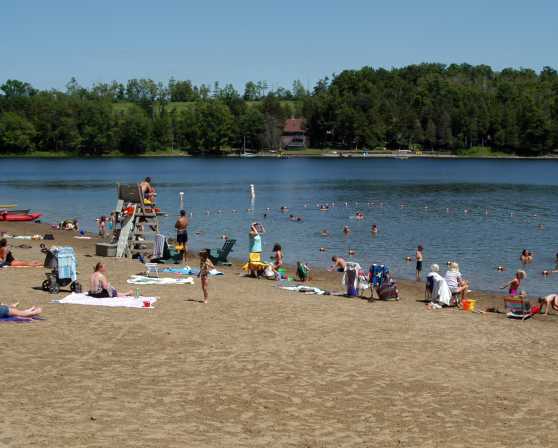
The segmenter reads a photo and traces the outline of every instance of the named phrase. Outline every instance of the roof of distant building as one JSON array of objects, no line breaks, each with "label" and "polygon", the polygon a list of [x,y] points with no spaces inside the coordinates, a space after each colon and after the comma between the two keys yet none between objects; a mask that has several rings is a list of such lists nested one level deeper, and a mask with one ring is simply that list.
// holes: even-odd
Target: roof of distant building
[{"label": "roof of distant building", "polygon": [[302,118],[291,118],[286,120],[284,128],[284,132],[286,133],[303,132],[305,131],[305,120]]}]

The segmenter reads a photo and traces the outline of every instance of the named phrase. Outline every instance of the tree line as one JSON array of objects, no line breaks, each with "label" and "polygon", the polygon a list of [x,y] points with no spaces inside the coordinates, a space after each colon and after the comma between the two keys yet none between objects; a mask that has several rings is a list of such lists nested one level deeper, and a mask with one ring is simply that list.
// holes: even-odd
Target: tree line
[{"label": "tree line", "polygon": [[175,149],[198,153],[219,153],[231,148],[278,149],[284,120],[290,116],[305,117],[310,145],[316,148],[340,148],[353,149],[400,148],[457,151],[475,146],[484,146],[495,150],[523,155],[543,155],[558,148],[558,73],[549,66],[538,72],[528,69],[505,69],[497,72],[488,66],[426,64],[388,69],[366,67],[323,78],[309,92],[300,81],[295,81],[291,89],[271,88],[266,81],[247,82],[241,94],[231,84],[195,85],[191,81],[171,79],[165,84],[148,79],[133,79],[124,84],[117,82],[95,84],[87,89],[72,78],[64,91],[36,89],[24,81],[8,80],[0,86],[0,153],[21,153],[33,151],[70,152],[82,155],[99,155],[116,150],[132,155],[151,150]]}]

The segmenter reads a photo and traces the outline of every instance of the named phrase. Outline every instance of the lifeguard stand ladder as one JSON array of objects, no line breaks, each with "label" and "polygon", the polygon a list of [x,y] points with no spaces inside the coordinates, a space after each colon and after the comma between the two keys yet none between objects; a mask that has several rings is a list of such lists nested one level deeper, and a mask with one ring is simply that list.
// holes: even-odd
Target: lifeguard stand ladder
[{"label": "lifeguard stand ladder", "polygon": [[146,205],[142,190],[139,184],[117,184],[118,195],[118,199],[116,207],[117,217],[115,228],[114,230],[117,237],[117,244],[116,257],[132,257],[136,255],[145,257],[153,253],[154,245],[154,236],[159,233],[159,222],[157,213],[154,204]]}]

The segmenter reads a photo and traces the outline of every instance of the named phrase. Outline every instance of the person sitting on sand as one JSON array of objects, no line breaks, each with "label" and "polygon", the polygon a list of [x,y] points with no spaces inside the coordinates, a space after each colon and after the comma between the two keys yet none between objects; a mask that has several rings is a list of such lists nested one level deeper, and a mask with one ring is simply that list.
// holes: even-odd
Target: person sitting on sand
[{"label": "person sitting on sand", "polygon": [[116,289],[112,287],[107,278],[107,269],[103,263],[100,262],[95,265],[94,272],[90,278],[90,283],[88,295],[97,298],[120,297],[124,297],[133,295],[133,291],[130,290],[125,293],[118,293]]},{"label": "person sitting on sand", "polygon": [[10,245],[6,239],[0,239],[0,268],[8,266],[15,267],[39,267],[43,266],[43,262],[39,261],[28,261],[16,260],[12,254]]},{"label": "person sitting on sand", "polygon": [[465,300],[465,296],[468,291],[469,287],[468,283],[464,280],[459,270],[459,264],[455,262],[451,262],[449,265],[449,268],[445,275],[445,279],[453,295],[461,295],[461,301]]},{"label": "person sitting on sand", "polygon": [[526,249],[524,249],[521,254],[520,259],[521,263],[524,265],[531,263],[533,261],[533,257],[531,253]]},{"label": "person sitting on sand", "polygon": [[511,297],[514,297],[519,295],[519,289],[521,282],[526,277],[527,273],[523,270],[517,270],[515,277],[509,282],[501,287],[500,289],[503,289],[508,288],[508,292]]},{"label": "person sitting on sand", "polygon": [[338,272],[344,272],[347,264],[347,261],[343,258],[338,256],[334,256],[330,259],[333,263],[328,269],[328,271],[332,271],[335,270]]},{"label": "person sitting on sand", "polygon": [[273,254],[271,258],[274,260],[272,267],[273,271],[278,274],[278,270],[283,266],[283,255],[282,248],[280,244],[276,243],[273,247]]},{"label": "person sitting on sand", "polygon": [[558,294],[550,294],[545,297],[540,299],[539,298],[539,303],[546,306],[545,313],[543,314],[548,315],[551,308],[555,311],[558,312]]},{"label": "person sitting on sand", "polygon": [[30,318],[38,315],[42,312],[42,308],[37,306],[33,306],[24,310],[20,310],[16,307],[20,304],[16,303],[10,305],[0,304],[0,318],[13,317]]}]

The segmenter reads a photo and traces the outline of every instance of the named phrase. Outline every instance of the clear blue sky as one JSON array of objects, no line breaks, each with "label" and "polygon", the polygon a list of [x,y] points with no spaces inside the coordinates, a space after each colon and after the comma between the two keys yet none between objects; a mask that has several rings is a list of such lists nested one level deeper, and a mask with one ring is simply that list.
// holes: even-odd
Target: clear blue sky
[{"label": "clear blue sky", "polygon": [[0,82],[10,78],[25,80],[40,88],[63,88],[70,77],[75,76],[81,84],[145,77],[164,82],[173,76],[177,79],[191,79],[194,83],[231,82],[240,89],[247,80],[266,80],[275,86],[290,87],[292,80],[298,79],[311,86],[319,79],[332,73],[368,65],[387,68],[422,62],[488,64],[497,69],[508,67],[527,67],[539,70],[546,65],[558,68],[558,0],[459,0],[338,0],[282,0],[200,0],[132,0],[2,0],[0,8]]}]

